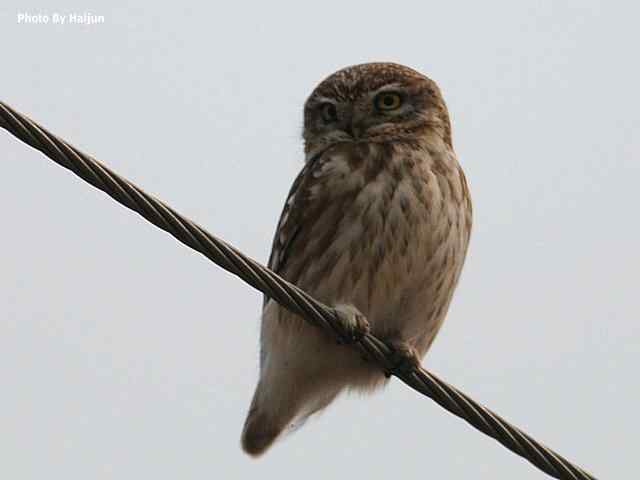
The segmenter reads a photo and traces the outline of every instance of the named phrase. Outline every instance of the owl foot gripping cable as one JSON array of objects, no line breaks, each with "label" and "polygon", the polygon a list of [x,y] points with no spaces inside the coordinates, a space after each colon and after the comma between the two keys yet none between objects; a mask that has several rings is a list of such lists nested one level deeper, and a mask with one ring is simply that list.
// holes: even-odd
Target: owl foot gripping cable
[{"label": "owl foot gripping cable", "polygon": [[[448,111],[436,83],[408,67],[389,63],[371,63],[344,68],[324,80],[307,99],[304,112],[305,165],[292,186],[278,225],[269,262],[269,267],[319,300],[337,307],[340,320],[355,339],[368,331],[388,341],[399,354],[398,368],[407,363],[417,362],[426,354],[444,319],[464,262],[472,224],[471,200],[464,175],[453,149]],[[242,433],[242,447],[250,455],[262,455],[283,432],[302,424],[309,416],[325,408],[345,389],[370,391],[384,384],[389,373],[363,360],[354,349],[336,344],[336,340],[267,298],[262,311],[260,376]]]}]

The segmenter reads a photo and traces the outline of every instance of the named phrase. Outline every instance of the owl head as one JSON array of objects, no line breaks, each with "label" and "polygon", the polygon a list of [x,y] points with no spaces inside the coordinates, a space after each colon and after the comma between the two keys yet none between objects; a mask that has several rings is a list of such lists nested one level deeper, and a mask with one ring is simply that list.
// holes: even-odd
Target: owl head
[{"label": "owl head", "polygon": [[447,109],[438,86],[431,79],[408,67],[392,63],[367,63],[344,68],[331,75],[319,84],[306,101],[304,111],[304,129],[305,153],[310,154],[320,151],[334,144],[344,142],[405,143],[416,145],[437,141],[451,147],[451,128]]}]

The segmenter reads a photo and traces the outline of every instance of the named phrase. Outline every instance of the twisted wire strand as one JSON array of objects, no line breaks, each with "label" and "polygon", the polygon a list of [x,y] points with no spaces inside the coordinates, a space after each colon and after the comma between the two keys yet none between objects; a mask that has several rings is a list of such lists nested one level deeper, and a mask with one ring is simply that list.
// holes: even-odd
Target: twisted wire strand
[{"label": "twisted wire strand", "polygon": [[[181,242],[204,255],[222,268],[240,278],[312,324],[321,328],[343,341],[348,338],[349,332],[344,332],[335,310],[319,302],[303,291],[225,242],[217,238],[161,201],[155,198],[92,157],[80,151],[4,103],[0,101],[0,126],[25,143],[40,151],[52,160],[143,217]],[[370,333],[351,344],[368,360],[376,362],[384,371],[389,371],[418,392],[430,398],[451,413],[461,418],[483,433],[493,438],[552,477],[564,480],[595,480],[595,477],[535,440],[530,436],[433,374],[420,367],[407,370],[394,371],[394,358],[392,348]]]}]

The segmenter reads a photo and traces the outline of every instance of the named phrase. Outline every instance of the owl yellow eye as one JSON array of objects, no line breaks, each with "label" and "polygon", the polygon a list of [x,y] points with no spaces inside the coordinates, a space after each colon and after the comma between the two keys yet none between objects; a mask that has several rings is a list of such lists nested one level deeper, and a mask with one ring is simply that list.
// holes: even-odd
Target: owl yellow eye
[{"label": "owl yellow eye", "polygon": [[327,123],[335,122],[337,119],[337,111],[336,106],[332,103],[327,103],[321,104],[321,113],[323,120]]},{"label": "owl yellow eye", "polygon": [[375,97],[374,103],[376,108],[381,111],[390,111],[394,110],[398,108],[402,105],[402,97],[399,93],[395,92],[382,92]]}]

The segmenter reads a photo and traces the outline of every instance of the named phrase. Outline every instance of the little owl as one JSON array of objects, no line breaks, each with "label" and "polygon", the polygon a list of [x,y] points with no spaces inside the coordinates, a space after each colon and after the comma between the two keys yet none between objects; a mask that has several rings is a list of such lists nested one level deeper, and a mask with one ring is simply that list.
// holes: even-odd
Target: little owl
[{"label": "little owl", "polygon": [[[387,342],[403,364],[417,365],[429,348],[444,319],[463,266],[472,224],[471,200],[464,175],[453,150],[449,115],[438,86],[430,79],[405,66],[390,63],[370,63],[343,68],[320,83],[307,100],[304,109],[304,138],[305,164],[293,184],[278,224],[268,267],[320,301],[336,307],[339,320],[357,336],[368,331]],[[365,362],[353,348],[338,345],[335,339],[266,297],[262,312],[260,376],[242,433],[242,447],[254,457],[266,451],[283,431],[299,426],[306,418],[328,406],[345,389],[369,391],[384,384],[387,376],[378,366]]]}]

